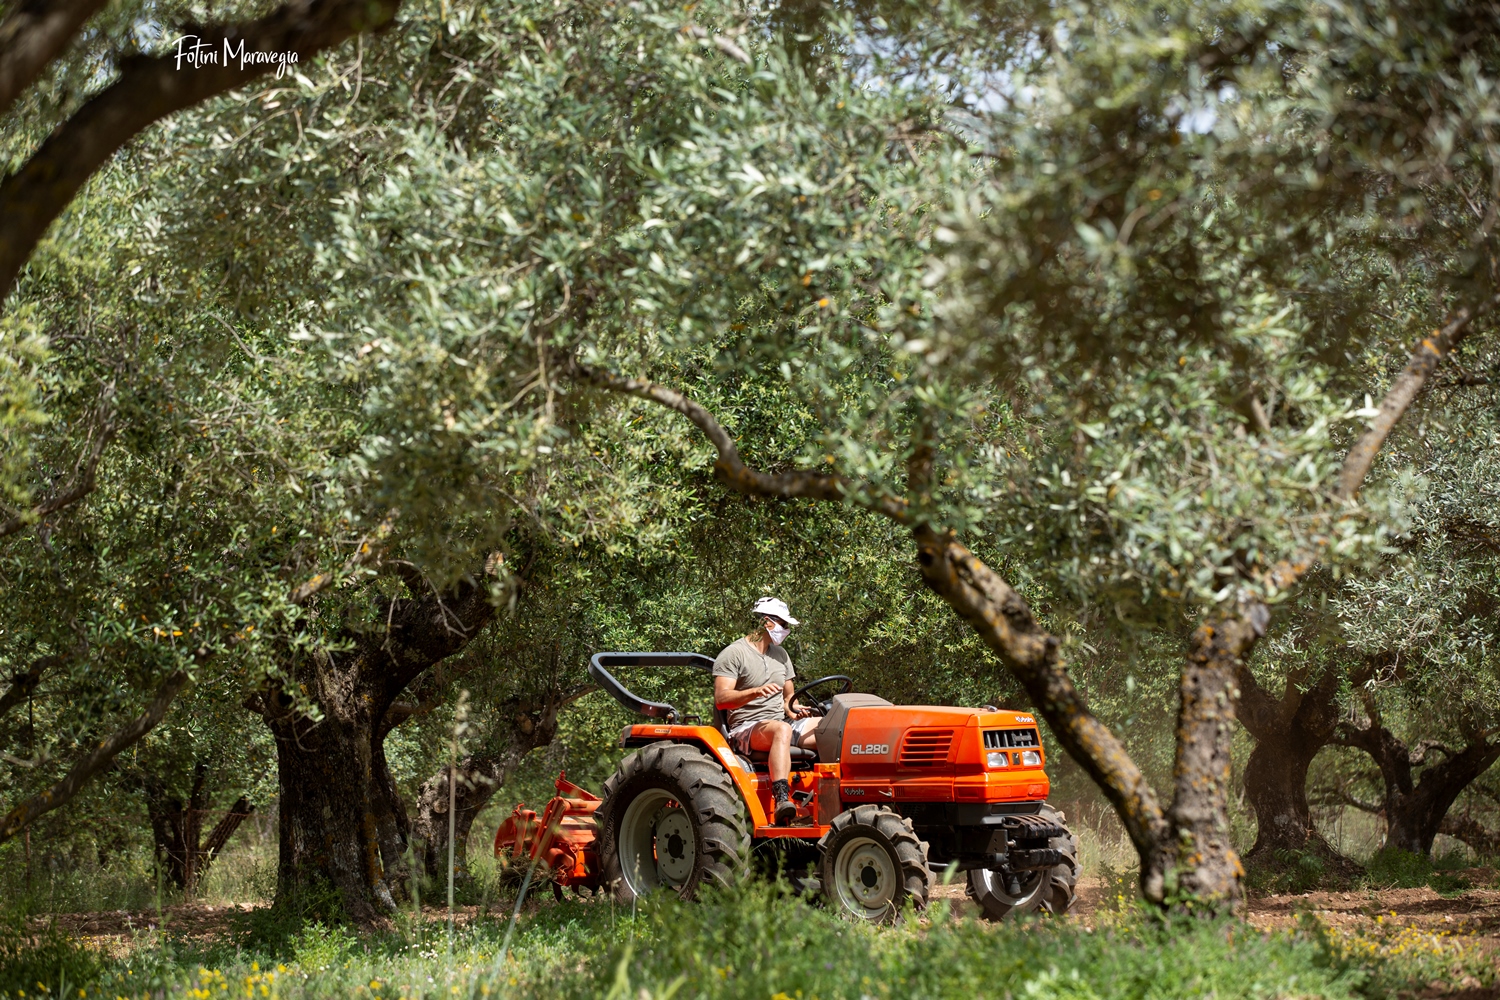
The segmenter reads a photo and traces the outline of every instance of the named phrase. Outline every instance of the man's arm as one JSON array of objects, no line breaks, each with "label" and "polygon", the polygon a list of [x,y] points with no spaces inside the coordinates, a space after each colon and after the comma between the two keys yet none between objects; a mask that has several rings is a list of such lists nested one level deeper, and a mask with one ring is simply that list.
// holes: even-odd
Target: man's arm
[{"label": "man's arm", "polygon": [[777,684],[769,684],[745,690],[735,690],[736,678],[722,675],[714,675],[714,694],[716,708],[728,710],[740,707],[752,701],[774,693],[778,690]]}]

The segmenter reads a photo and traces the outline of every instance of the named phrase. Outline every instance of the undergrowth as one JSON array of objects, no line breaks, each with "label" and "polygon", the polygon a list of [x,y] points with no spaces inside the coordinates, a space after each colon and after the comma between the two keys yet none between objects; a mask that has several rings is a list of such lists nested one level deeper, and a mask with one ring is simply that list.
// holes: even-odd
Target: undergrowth
[{"label": "undergrowth", "polygon": [[121,958],[106,958],[50,931],[36,933],[12,916],[0,993],[5,996],[192,998],[255,996],[265,998],[577,998],[753,998],[757,1000],[1001,996],[1079,1000],[1098,998],[1375,996],[1434,975],[1446,957],[1427,952],[1393,959],[1356,948],[1312,925],[1293,933],[1263,934],[1240,922],[1162,918],[1123,897],[1096,915],[1094,928],[1042,919],[994,925],[950,915],[944,901],[893,928],[854,925],[764,882],[749,882],[692,905],[661,897],[632,909],[603,900],[540,904],[527,909],[504,961],[499,957],[508,921],[499,911],[457,928],[450,940],[444,924],[403,915],[388,933],[361,936],[344,926],[307,921],[288,911],[269,911],[242,919],[216,940],[188,939],[160,929],[133,937]]},{"label": "undergrowth", "polygon": [[1458,894],[1472,887],[1470,879],[1459,872],[1471,865],[1462,851],[1456,851],[1430,858],[1395,848],[1386,848],[1374,855],[1368,863],[1364,882],[1367,887],[1375,889],[1416,888],[1427,886],[1444,895]]}]

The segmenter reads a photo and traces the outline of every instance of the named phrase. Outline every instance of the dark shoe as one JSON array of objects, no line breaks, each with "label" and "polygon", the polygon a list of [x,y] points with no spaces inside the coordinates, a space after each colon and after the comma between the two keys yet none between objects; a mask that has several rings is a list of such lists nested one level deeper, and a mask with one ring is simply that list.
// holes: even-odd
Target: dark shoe
[{"label": "dark shoe", "polygon": [[784,798],[776,803],[774,815],[774,826],[788,826],[795,817],[796,813],[796,807],[792,802]]}]

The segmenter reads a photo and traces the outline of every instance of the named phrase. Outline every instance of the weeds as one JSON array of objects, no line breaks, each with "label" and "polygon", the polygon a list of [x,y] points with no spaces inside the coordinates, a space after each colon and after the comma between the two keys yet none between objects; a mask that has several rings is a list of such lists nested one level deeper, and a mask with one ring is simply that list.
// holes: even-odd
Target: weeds
[{"label": "weeds", "polygon": [[[196,998],[249,995],[286,1000],[353,997],[361,1000],[608,997],[802,999],[1001,996],[1077,1000],[1211,995],[1225,999],[1297,995],[1353,999],[1368,983],[1404,981],[1400,967],[1369,971],[1384,960],[1334,948],[1324,936],[1261,933],[1237,921],[1166,920],[1129,901],[1094,929],[1042,918],[994,925],[971,919],[913,917],[890,929],[851,924],[775,885],[756,881],[711,893],[706,901],[690,905],[667,897],[645,900],[633,913],[603,900],[542,905],[524,915],[505,962],[498,961],[507,920],[482,916],[456,928],[450,958],[444,924],[411,922],[396,933],[361,937],[345,927],[310,921],[296,928],[287,910],[273,932],[201,942],[157,932],[137,938],[126,957],[70,966],[65,983],[73,997]],[[8,974],[0,994],[18,998],[21,980]],[[53,972],[44,995],[57,997],[64,980]]]},{"label": "weeds", "polygon": [[41,926],[35,925],[23,909],[0,914],[0,996],[16,996],[28,991],[50,992],[60,996],[81,984],[92,982],[101,973],[101,962],[97,955],[57,928],[53,921]]},{"label": "weeds", "polygon": [[1430,887],[1441,894],[1456,895],[1472,887],[1470,880],[1458,872],[1469,864],[1463,853],[1457,851],[1431,858],[1394,848],[1386,848],[1377,853],[1369,862],[1364,880],[1367,887],[1379,889]]}]

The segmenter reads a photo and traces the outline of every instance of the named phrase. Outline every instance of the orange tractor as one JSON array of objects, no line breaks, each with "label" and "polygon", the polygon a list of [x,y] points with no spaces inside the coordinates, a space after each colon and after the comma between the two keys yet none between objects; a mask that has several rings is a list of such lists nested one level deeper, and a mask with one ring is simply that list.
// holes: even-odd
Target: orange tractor
[{"label": "orange tractor", "polygon": [[691,667],[711,672],[713,659],[697,653],[597,653],[589,664],[590,675],[623,706],[648,720],[623,729],[622,746],[635,750],[623,759],[598,798],[561,777],[541,817],[521,804],[496,834],[495,852],[549,868],[555,888],[608,889],[625,901],[663,887],[690,899],[700,884],[726,882],[749,863],[753,851],[772,854],[784,868],[816,868],[814,883],[830,905],[850,915],[873,921],[891,920],[908,900],[922,908],[928,899],[935,871],[964,873],[969,895],[990,919],[1039,910],[1061,914],[1073,904],[1078,845],[1060,813],[1045,802],[1050,787],[1035,718],[1003,710],[894,705],[871,694],[852,693],[849,677],[822,677],[798,689],[794,699],[820,715],[815,750],[792,749],[791,790],[798,814],[787,827],[771,824],[771,790],[763,754],[740,757],[726,740],[723,714],[715,710],[713,724],[635,695],[609,672],[623,667]]}]

